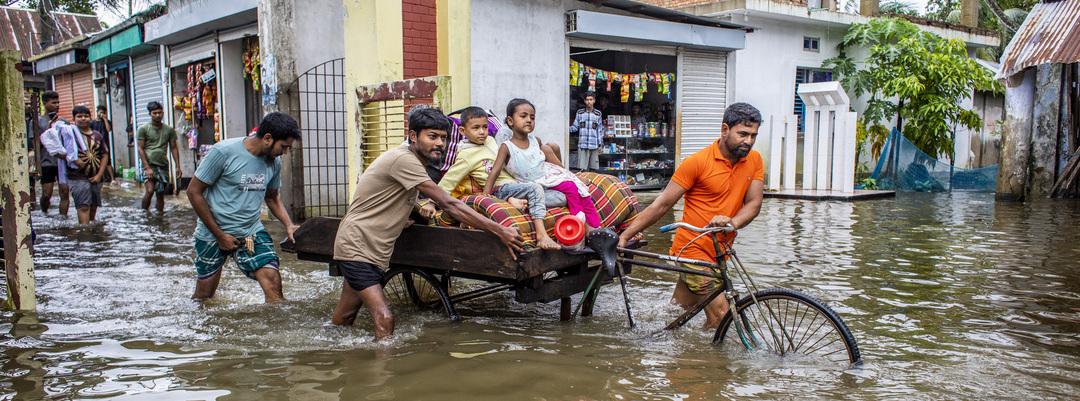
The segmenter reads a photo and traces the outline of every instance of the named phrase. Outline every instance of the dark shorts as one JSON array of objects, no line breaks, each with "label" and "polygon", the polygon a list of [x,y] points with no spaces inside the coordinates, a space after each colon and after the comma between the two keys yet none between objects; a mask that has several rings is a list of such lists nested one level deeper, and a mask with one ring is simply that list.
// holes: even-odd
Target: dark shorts
[{"label": "dark shorts", "polygon": [[41,166],[40,180],[42,184],[49,184],[57,182],[58,178],[58,168],[55,166]]},{"label": "dark shorts", "polygon": [[150,164],[150,166],[153,172],[153,175],[149,177],[142,177],[141,181],[152,183],[152,188],[153,192],[161,194],[166,193],[171,185],[168,166],[161,166]]},{"label": "dark shorts", "polygon": [[355,291],[361,291],[374,285],[380,285],[383,277],[383,270],[376,265],[367,262],[349,261],[335,261],[338,265],[348,285]]},{"label": "dark shorts", "polygon": [[[271,268],[277,270],[279,266],[279,259],[275,252],[273,242],[270,236],[264,229],[253,235],[254,252],[249,252],[243,244],[234,251],[227,253],[219,248],[216,241],[203,241],[195,238],[195,254],[194,262],[198,279],[206,279],[217,273],[231,255],[240,269],[248,278],[255,279],[254,272],[262,268]],[[245,238],[238,238],[243,242]]]},{"label": "dark shorts", "polygon": [[102,183],[92,184],[87,180],[71,180],[67,182],[70,189],[70,193],[76,209],[101,206],[101,193]]}]

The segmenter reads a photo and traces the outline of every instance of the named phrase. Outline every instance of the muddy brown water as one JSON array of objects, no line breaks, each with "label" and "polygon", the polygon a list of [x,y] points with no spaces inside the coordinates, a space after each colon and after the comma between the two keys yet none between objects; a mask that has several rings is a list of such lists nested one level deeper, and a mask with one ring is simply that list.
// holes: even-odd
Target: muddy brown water
[{"label": "muddy brown water", "polygon": [[[636,268],[629,283],[637,329],[628,328],[618,287],[604,287],[594,316],[572,324],[558,323],[558,304],[520,305],[508,293],[460,305],[463,321],[455,324],[423,313],[398,316],[398,333],[387,343],[374,343],[370,324],[364,320],[349,329],[327,326],[341,280],[327,276],[325,266],[283,254],[285,304],[265,306],[258,285],[229,265],[216,299],[201,305],[189,300],[195,278],[190,261],[195,217],[185,201],[170,199],[165,214],[148,216],[137,209],[137,192],[131,188],[108,187],[100,219],[107,224],[78,228],[71,221],[34,212],[39,311],[35,317],[0,311],[0,399],[179,399],[552,400],[659,400],[817,398],[886,399],[1072,398],[1080,389],[1080,207],[1077,202],[995,203],[991,193],[901,194],[896,198],[853,203],[766,200],[760,217],[740,235],[736,247],[762,287],[796,288],[825,300],[845,319],[859,341],[866,364],[846,369],[711,346],[709,334],[693,328],[655,335],[679,311],[667,303],[675,275]],[[650,229],[651,250],[665,251],[669,237]],[[282,238],[280,225],[268,224],[276,240]]]}]

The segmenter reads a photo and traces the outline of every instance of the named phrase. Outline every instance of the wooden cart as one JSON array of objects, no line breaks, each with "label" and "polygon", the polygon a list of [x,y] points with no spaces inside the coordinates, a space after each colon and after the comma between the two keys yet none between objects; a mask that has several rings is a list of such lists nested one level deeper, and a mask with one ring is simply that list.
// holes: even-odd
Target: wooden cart
[{"label": "wooden cart", "polygon": [[[599,255],[590,251],[575,253],[534,249],[519,255],[515,261],[508,248],[494,235],[482,230],[414,225],[405,229],[396,242],[389,269],[383,277],[383,286],[391,305],[409,303],[416,307],[442,311],[449,319],[458,320],[455,304],[509,290],[514,291],[516,302],[524,303],[561,301],[561,320],[571,320],[571,296],[589,290],[581,304],[581,316],[591,316],[600,285],[613,282],[611,275],[600,267]],[[333,257],[334,240],[340,219],[317,217],[305,221],[295,233],[296,244],[283,246],[287,252],[296,252],[298,259],[328,263],[330,276],[342,275]],[[485,286],[460,291],[451,282],[453,277],[487,282]],[[595,276],[597,285],[588,288]],[[629,267],[624,267],[623,274],[629,274]]]}]

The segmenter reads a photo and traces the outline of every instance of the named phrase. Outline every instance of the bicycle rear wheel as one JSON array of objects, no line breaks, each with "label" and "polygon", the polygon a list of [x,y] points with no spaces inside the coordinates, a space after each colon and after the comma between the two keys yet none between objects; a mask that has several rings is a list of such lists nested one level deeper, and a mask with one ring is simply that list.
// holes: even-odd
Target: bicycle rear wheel
[{"label": "bicycle rear wheel", "polygon": [[840,317],[826,305],[812,296],[791,289],[774,288],[755,292],[753,297],[747,295],[736,301],[742,325],[735,325],[730,311],[723,317],[713,339],[714,344],[721,344],[725,338],[741,342],[744,347],[754,350],[762,350],[782,356],[799,355],[816,358],[838,363],[854,364],[861,361],[861,355],[853,335]]}]

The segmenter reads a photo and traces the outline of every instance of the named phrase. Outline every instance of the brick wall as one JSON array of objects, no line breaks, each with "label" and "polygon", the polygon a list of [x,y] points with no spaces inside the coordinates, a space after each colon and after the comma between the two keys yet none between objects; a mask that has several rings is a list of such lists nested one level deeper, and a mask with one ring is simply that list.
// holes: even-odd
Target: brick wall
[{"label": "brick wall", "polygon": [[437,59],[436,0],[402,0],[403,50],[404,79],[437,75]]}]

